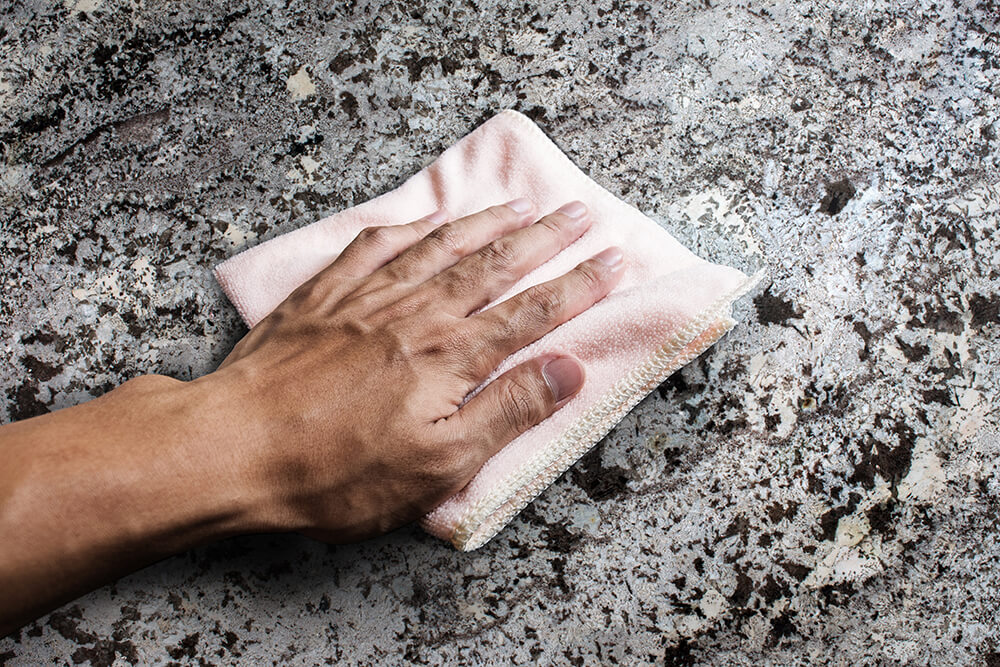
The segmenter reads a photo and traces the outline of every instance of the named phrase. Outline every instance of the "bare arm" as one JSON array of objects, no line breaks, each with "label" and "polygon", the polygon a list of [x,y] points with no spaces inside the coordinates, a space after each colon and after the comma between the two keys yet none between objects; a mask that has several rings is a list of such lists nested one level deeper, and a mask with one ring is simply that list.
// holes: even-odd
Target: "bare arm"
[{"label": "bare arm", "polygon": [[421,516],[466,484],[486,459],[526,429],[544,419],[578,391],[583,381],[582,367],[572,358],[551,356],[534,359],[505,373],[463,406],[461,401],[507,356],[592,305],[614,287],[623,270],[620,251],[609,249],[563,276],[484,311],[477,312],[528,272],[577,239],[590,225],[581,203],[537,220],[532,206],[523,200],[444,224],[434,217],[362,234],[334,263],[297,290],[238,344],[216,372],[187,383],[156,375],[138,378],[89,403],[0,428],[0,635],[94,587],[167,556],[222,537],[260,531],[297,531],[332,542],[354,541],[386,532]]},{"label": "bare arm", "polygon": [[95,401],[0,428],[0,450],[5,461],[0,470],[0,578],[0,636],[35,617],[103,583],[162,558],[214,539],[269,527],[260,520],[265,500],[260,479],[254,479],[253,460],[231,434],[234,406],[225,404],[208,381],[185,383],[161,376],[146,376],[130,381]]}]

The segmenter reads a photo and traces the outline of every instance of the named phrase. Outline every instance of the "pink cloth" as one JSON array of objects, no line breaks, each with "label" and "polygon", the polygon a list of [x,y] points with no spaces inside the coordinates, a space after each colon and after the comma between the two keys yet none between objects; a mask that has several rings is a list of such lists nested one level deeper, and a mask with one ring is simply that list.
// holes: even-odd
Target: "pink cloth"
[{"label": "pink cloth", "polygon": [[242,252],[219,265],[214,274],[249,326],[255,325],[297,286],[328,265],[364,227],[407,223],[443,207],[455,218],[523,196],[532,199],[541,213],[551,212],[567,201],[579,199],[589,206],[594,225],[579,240],[524,278],[497,301],[561,274],[612,244],[624,250],[626,270],[618,287],[598,304],[505,360],[492,377],[529,358],[554,351],[576,355],[586,366],[586,381],[580,393],[553,416],[521,435],[487,462],[467,486],[422,519],[423,528],[466,551],[481,546],[614,426],[641,399],[678,368],[712,344],[736,323],[730,316],[731,303],[760,278],[699,259],[654,222],[589,179],[526,117],[510,109],[491,118],[393,191]]}]

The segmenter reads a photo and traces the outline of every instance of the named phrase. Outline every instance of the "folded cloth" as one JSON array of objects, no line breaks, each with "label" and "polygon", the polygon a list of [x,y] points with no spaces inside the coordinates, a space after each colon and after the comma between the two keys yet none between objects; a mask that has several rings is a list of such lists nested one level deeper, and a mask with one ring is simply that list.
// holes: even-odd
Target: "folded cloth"
[{"label": "folded cloth", "polygon": [[456,218],[523,196],[531,199],[543,214],[578,198],[588,206],[594,224],[580,239],[514,285],[498,302],[533,285],[556,277],[611,244],[623,249],[626,269],[616,289],[593,307],[507,358],[486,382],[523,361],[552,351],[575,355],[586,367],[586,380],[580,393],[549,418],[519,436],[487,461],[467,486],[421,519],[424,529],[466,551],[483,545],[611,429],[639,401],[676,370],[706,349],[737,323],[731,316],[731,302],[751,288],[760,278],[698,258],[653,221],[609,192],[582,173],[529,118],[509,109],[491,118],[393,191],[237,254],[215,268],[217,279],[248,325],[254,326],[298,286],[330,263],[364,227],[406,223],[443,208]]}]

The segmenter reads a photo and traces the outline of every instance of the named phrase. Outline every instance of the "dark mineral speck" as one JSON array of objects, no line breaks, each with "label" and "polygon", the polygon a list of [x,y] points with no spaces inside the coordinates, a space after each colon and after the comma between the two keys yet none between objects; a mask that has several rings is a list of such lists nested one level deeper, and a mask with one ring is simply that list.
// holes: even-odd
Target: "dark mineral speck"
[{"label": "dark mineral speck", "polygon": [[[668,378],[649,378],[650,397],[615,396],[630,413],[482,549],[463,554],[411,524],[366,544],[330,545],[289,534],[238,537],[169,558],[73,601],[0,640],[0,665],[250,665],[321,664],[760,665],[813,664],[1000,665],[1000,523],[1000,362],[999,10],[995,1],[867,3],[609,0],[579,3],[389,2],[204,3],[65,0],[4,3],[0,11],[0,238],[3,419],[27,419],[86,401],[137,375],[156,372],[189,381],[213,370],[247,330],[210,275],[213,265],[245,249],[392,190],[480,123],[507,107],[523,112],[603,188],[633,204],[700,257],[769,278],[732,309],[738,324],[714,346]],[[683,263],[673,268],[687,296],[702,288]],[[597,190],[564,194],[598,204]],[[597,419],[586,424],[598,438],[610,426]],[[518,170],[518,155],[500,168]]]}]

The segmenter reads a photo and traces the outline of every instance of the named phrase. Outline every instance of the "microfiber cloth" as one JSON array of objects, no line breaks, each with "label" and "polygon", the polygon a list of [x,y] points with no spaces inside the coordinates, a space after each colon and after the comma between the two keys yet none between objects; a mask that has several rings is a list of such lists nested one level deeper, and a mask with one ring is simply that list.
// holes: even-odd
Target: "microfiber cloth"
[{"label": "microfiber cloth", "polygon": [[549,352],[575,355],[585,366],[587,376],[580,392],[552,416],[522,434],[488,460],[467,486],[420,519],[424,529],[466,551],[485,544],[533,499],[601,439],[632,407],[676,370],[697,356],[735,325],[730,305],[761,278],[698,258],[651,219],[607,191],[580,171],[529,118],[509,109],[492,117],[394,190],[235,255],[216,267],[215,276],[248,325],[254,326],[298,286],[329,264],[364,227],[404,224],[444,208],[453,219],[520,197],[531,198],[540,213],[549,213],[570,200],[581,200],[588,206],[593,224],[581,238],[515,284],[498,302],[533,285],[554,278],[612,244],[624,250],[625,272],[617,287],[597,304],[506,359],[487,381],[523,361]]}]

